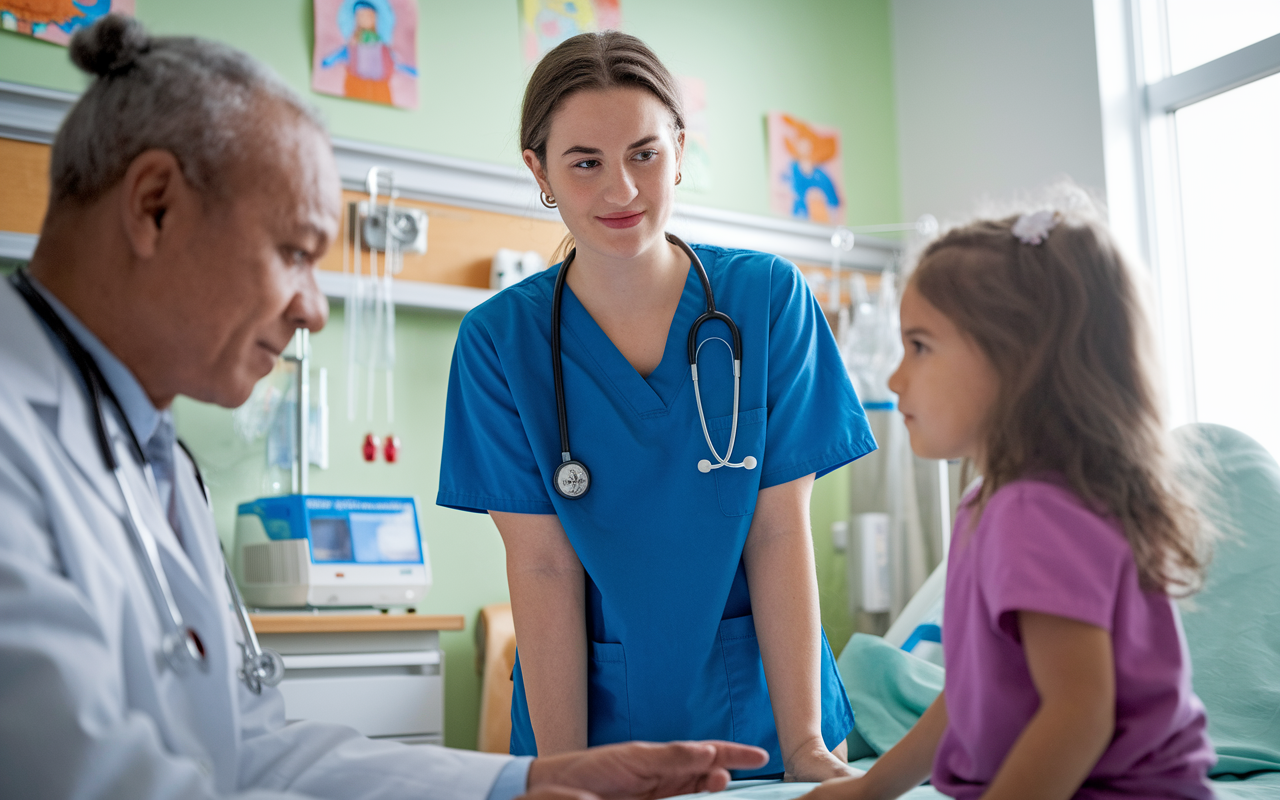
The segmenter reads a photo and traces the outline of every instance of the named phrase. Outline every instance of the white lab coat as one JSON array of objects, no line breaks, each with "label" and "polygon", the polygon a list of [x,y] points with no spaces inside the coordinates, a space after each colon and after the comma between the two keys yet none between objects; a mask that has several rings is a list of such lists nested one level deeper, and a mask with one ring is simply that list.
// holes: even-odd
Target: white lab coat
[{"label": "white lab coat", "polygon": [[[286,725],[283,697],[272,687],[255,696],[237,677],[239,628],[232,614],[213,520],[185,454],[175,452],[175,491],[186,548],[177,540],[144,476],[123,446],[116,450],[158,544],[165,571],[182,614],[204,641],[209,669],[178,678],[159,655],[161,624],[125,530],[123,498],[102,460],[84,391],[35,316],[8,282],[0,280],[0,797],[121,799],[242,797],[411,798],[485,799],[507,757],[370,740],[343,726],[306,722]],[[111,414],[108,426],[122,443]]]}]

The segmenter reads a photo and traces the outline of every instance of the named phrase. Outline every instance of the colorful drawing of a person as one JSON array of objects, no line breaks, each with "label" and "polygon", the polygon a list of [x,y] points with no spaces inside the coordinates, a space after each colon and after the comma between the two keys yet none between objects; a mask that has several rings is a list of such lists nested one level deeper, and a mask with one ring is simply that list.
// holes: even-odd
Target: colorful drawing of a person
[{"label": "colorful drawing of a person", "polygon": [[833,181],[824,165],[838,154],[838,140],[835,136],[821,134],[802,121],[788,115],[782,115],[789,132],[784,136],[784,146],[793,160],[788,178],[795,195],[792,211],[793,216],[823,223],[832,221],[831,209],[840,207],[841,199]]},{"label": "colorful drawing of a person", "polygon": [[90,0],[83,2],[72,0],[5,0],[5,15],[11,18],[15,31],[30,35],[42,35],[50,24],[62,29],[68,36],[83,27],[91,24],[110,10],[111,0]]},{"label": "colorful drawing of a person", "polygon": [[[544,0],[526,1],[526,24],[535,34],[538,53],[545,53],[569,38],[580,33],[596,30],[595,10],[589,0]],[[529,10],[535,13],[529,15]]]},{"label": "colorful drawing of a person", "polygon": [[322,60],[322,67],[331,67],[341,63],[346,65],[343,95],[347,97],[385,104],[393,104],[390,82],[394,71],[399,70],[416,76],[416,69],[398,59],[393,49],[396,15],[388,0],[347,0],[338,9],[337,26],[347,44]]}]

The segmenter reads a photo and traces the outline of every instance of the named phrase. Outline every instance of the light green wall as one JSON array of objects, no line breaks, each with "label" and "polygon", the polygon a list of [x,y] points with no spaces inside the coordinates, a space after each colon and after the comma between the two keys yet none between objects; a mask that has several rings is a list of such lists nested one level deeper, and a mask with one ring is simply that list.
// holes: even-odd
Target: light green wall
[{"label": "light green wall", "polygon": [[[479,607],[508,599],[502,542],[488,517],[445,509],[435,505],[442,440],[447,377],[460,317],[454,314],[401,310],[397,315],[396,423],[393,428],[404,444],[400,464],[364,463],[359,446],[369,429],[362,416],[352,423],[347,419],[343,313],[340,305],[333,308],[329,325],[312,339],[313,367],[329,369],[331,461],[329,470],[311,469],[309,490],[314,493],[416,496],[422,531],[433,566],[434,586],[418,608],[421,613],[464,615],[467,629],[440,635],[446,659],[446,737],[451,746],[475,748],[478,721],[480,684],[475,667],[474,628]],[[273,492],[266,482],[265,441],[249,444],[234,430],[230,411],[180,398],[174,408],[177,430],[198,457],[213,498],[219,533],[231,552],[236,504]],[[386,435],[385,423],[379,422],[378,435]],[[375,419],[386,419],[381,410]]]},{"label": "light green wall", "polygon": [[[842,129],[850,224],[896,221],[900,215],[888,0],[696,0],[623,0],[624,28],[646,40],[676,73],[703,78],[708,86],[713,188],[704,195],[681,190],[683,202],[767,215],[764,113],[778,109]],[[137,0],[138,15],[155,33],[205,36],[232,43],[269,63],[324,111],[335,135],[484,161],[517,165],[516,128],[520,95],[527,73],[519,54],[515,0],[469,0],[465,3],[421,0],[419,48],[420,108],[412,112],[310,94],[311,3],[300,0]],[[446,654],[447,743],[454,746],[474,747],[480,701],[472,638],[478,607],[507,599],[501,540],[487,518],[434,507],[447,371],[460,317],[450,314],[402,311],[398,317],[397,432],[405,441],[404,463],[368,465],[359,460],[357,446],[366,428],[346,422],[342,346],[342,313],[337,307],[329,327],[313,339],[317,365],[330,368],[332,469],[313,472],[312,491],[417,495],[436,582],[421,610],[465,615],[468,629],[441,637]],[[264,494],[264,448],[236,438],[228,411],[181,400],[176,407],[179,430],[202,461],[215,500],[220,532],[230,545],[235,503]],[[844,556],[832,551],[830,524],[848,515],[847,469],[817,482],[812,507],[823,623],[837,652],[853,630],[845,596]],[[59,47],[0,31],[0,80],[78,91],[85,83]]]},{"label": "light green wall", "polygon": [[[434,504],[438,482],[447,376],[460,318],[457,314],[402,310],[397,315],[396,423],[393,430],[405,444],[400,464],[364,463],[358,448],[369,428],[362,418],[347,422],[344,320],[341,304],[334,307],[327,328],[312,337],[313,369],[328,368],[330,415],[330,469],[310,471],[311,493],[374,494],[417,497],[422,530],[433,565],[434,584],[425,601],[417,607],[422,614],[463,614],[467,625],[465,631],[441,634],[446,660],[446,736],[450,746],[474,747],[477,734],[480,686],[475,667],[474,628],[479,607],[508,599],[502,541],[488,517],[445,509]],[[230,411],[180,397],[173,410],[179,433],[197,456],[213,499],[218,530],[229,553],[232,547],[236,504],[273,492],[265,465],[266,442],[248,443],[234,429]],[[817,481],[811,506],[823,624],[837,653],[854,630],[846,607],[844,555],[833,551],[829,533],[832,521],[848,517],[847,467]]]},{"label": "light green wall", "polygon": [[[900,209],[888,0],[623,0],[624,28],[648,42],[675,73],[706,80],[713,189],[704,194],[681,189],[682,202],[768,215],[764,114],[775,109],[842,129],[849,224],[897,222]],[[157,34],[201,35],[230,43],[267,62],[323,111],[335,135],[490,162],[519,165],[516,133],[521,92],[528,74],[519,51],[516,0],[420,0],[419,69],[420,108],[410,111],[309,93],[312,35],[311,3],[300,0],[137,0],[137,15]],[[79,92],[85,81],[67,59],[65,48],[0,31],[0,79]]]}]

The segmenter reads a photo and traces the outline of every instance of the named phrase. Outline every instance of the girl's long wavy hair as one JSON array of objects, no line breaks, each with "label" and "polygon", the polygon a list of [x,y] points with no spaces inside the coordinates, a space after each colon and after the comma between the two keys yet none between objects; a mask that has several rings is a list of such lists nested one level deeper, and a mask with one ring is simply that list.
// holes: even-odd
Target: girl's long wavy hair
[{"label": "girl's long wavy hair", "polygon": [[1133,551],[1142,587],[1181,597],[1200,588],[1208,556],[1208,523],[1191,504],[1174,443],[1164,428],[1156,380],[1152,335],[1136,276],[1093,211],[1057,211],[1057,224],[1040,245],[1025,244],[1011,233],[1018,216],[976,222],[947,232],[925,248],[909,283],[980,347],[998,374],[999,390],[986,425],[985,445],[976,467],[984,480],[973,501],[975,521],[997,490],[1020,477],[1047,472],[1059,473],[1087,505],[1118,520]]}]

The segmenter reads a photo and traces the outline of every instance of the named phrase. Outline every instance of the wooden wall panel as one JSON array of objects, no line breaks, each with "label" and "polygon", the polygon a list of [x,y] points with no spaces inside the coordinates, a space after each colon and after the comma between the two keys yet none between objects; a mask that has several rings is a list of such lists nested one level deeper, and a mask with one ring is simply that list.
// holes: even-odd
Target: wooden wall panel
[{"label": "wooden wall panel", "polygon": [[0,230],[34,234],[39,232],[47,205],[48,191],[49,146],[0,138]]},{"label": "wooden wall panel", "polygon": [[[428,249],[425,255],[407,254],[404,258],[404,269],[397,279],[488,288],[491,260],[498,249],[533,250],[549,258],[567,232],[561,223],[519,216],[411,200],[400,200],[400,205],[424,209],[428,215]],[[49,146],[0,138],[0,230],[33,234],[39,232],[47,204]],[[320,269],[343,272],[344,248],[334,245],[321,263]],[[357,192],[344,192],[345,202],[360,200],[363,195]],[[364,255],[367,270],[367,251]]]},{"label": "wooden wall panel", "polygon": [[[505,214],[410,200],[397,200],[398,205],[423,209],[428,215],[428,241],[426,254],[404,254],[404,268],[398,279],[488,288],[492,258],[498,249],[505,248],[522,251],[531,250],[539,252],[545,259],[550,257],[568,231],[561,223]],[[320,264],[321,269],[343,271],[344,258],[351,259],[345,248],[333,247]],[[365,197],[361,192],[344,192],[344,200],[349,203]],[[368,267],[368,252],[363,254],[366,271]]]}]

